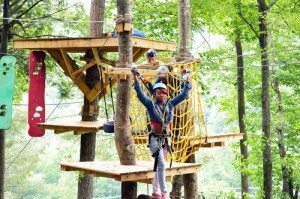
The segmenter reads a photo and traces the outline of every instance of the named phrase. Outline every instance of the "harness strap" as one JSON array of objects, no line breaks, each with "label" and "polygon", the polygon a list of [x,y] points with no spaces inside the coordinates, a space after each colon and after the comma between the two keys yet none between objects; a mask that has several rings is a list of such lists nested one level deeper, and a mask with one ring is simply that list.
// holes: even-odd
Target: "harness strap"
[{"label": "harness strap", "polygon": [[154,166],[153,171],[155,172],[157,171],[157,167],[158,157],[159,153],[162,148],[167,147],[167,151],[169,152],[171,156],[170,167],[171,169],[172,165],[173,158],[172,156],[173,150],[171,146],[168,142],[169,142],[168,137],[170,137],[166,134],[156,134],[152,132],[148,135],[148,143],[147,147],[151,146],[150,145],[150,141],[151,137],[152,136],[160,138],[164,138],[165,144],[164,142],[164,146],[162,143],[159,142],[159,146],[160,144],[162,145],[158,147],[158,148],[152,155],[152,156],[154,159]]},{"label": "harness strap", "polygon": [[153,171],[156,172],[157,170],[158,159],[160,148],[151,156],[154,157],[154,166]]}]

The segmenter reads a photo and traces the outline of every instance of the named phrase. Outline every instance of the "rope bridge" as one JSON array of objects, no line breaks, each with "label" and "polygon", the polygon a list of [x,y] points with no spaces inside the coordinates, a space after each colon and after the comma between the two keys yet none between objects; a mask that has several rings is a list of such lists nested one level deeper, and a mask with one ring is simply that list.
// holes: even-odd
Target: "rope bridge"
[{"label": "rope bridge", "polygon": [[[189,72],[190,74],[190,81],[192,84],[192,89],[190,92],[189,96],[186,100],[175,107],[173,120],[171,123],[170,132],[173,151],[172,158],[174,162],[185,162],[189,156],[195,153],[200,148],[201,138],[207,136],[207,131],[202,110],[200,90],[200,82],[198,76],[192,71],[196,71],[197,63],[193,61],[192,62],[178,63],[168,67],[167,85],[168,87],[168,98],[172,98],[178,94],[181,90],[181,86],[183,82],[182,77],[183,74]],[[132,132],[134,140],[136,144],[136,157],[143,160],[152,158],[147,147],[148,132],[150,131],[150,123],[148,118],[146,109],[139,101],[135,95],[131,95],[130,106],[130,115],[132,122]],[[143,85],[143,91],[149,95],[151,95]],[[168,154],[168,159],[170,160],[170,154]]]}]

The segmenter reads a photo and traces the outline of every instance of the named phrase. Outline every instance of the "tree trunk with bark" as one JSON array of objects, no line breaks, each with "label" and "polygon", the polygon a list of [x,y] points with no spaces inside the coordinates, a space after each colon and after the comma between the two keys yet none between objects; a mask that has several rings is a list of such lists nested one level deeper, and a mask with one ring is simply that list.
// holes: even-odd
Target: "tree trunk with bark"
[{"label": "tree trunk with bark", "polygon": [[268,41],[267,14],[269,8],[264,0],[257,0],[258,4],[258,9],[260,14],[259,19],[259,44],[261,51],[261,58],[262,92],[261,96],[262,106],[262,129],[264,137],[263,138],[263,178],[263,183],[264,195],[265,199],[272,199],[272,163],[271,154],[270,125],[271,121],[270,112],[270,106],[269,83],[269,67],[268,46],[269,48]]},{"label": "tree trunk with bark", "polygon": [[[272,87],[275,93],[275,95],[277,103],[277,110],[276,112],[279,119],[275,126],[275,130],[277,134],[277,143],[279,151],[279,154],[282,161],[281,163],[282,181],[282,191],[283,197],[287,198],[288,196],[293,199],[293,192],[290,193],[290,185],[291,173],[291,169],[285,160],[286,156],[286,147],[284,131],[284,109],[282,105],[282,99],[280,90],[279,85],[279,81],[276,75],[275,63],[274,58],[271,53],[270,58],[270,59],[272,66],[271,71],[273,76],[272,81]],[[270,33],[269,38],[269,42],[271,47],[273,44],[272,40],[272,36]]]},{"label": "tree trunk with bark", "polygon": [[[7,52],[8,40],[9,34],[9,30],[10,28],[8,23],[8,19],[4,19],[9,17],[9,0],[4,0],[3,3],[3,27],[1,37],[1,51],[0,58]],[[4,199],[4,195],[5,173],[5,131],[4,129],[0,129],[0,174],[0,199]]]},{"label": "tree trunk with bark", "polygon": [[[118,83],[117,94],[116,99],[115,132],[115,142],[121,165],[132,165],[136,164],[134,143],[133,138],[131,133],[131,129],[129,115],[131,82],[131,78],[127,75],[125,79],[120,79]],[[119,46],[118,50],[119,54],[119,67],[131,67],[132,63],[132,40],[130,31],[125,31],[123,32],[119,32],[118,44]],[[131,9],[130,0],[117,0],[117,10],[118,18],[123,20],[123,19],[129,23],[131,23]],[[122,182],[121,187],[122,199],[133,199],[137,197],[137,182]]]},{"label": "tree trunk with bark", "polygon": [[[179,60],[187,60],[191,58],[191,52],[190,54],[191,46],[191,22],[190,1],[188,0],[178,0],[178,9],[179,17],[178,15],[179,31]],[[191,174],[187,174],[183,175],[184,195],[185,198],[194,199],[198,198],[198,191],[197,176],[196,172]],[[186,161],[186,163],[195,163],[195,154],[192,154]],[[172,183],[175,184],[172,186],[176,186],[176,185],[176,183]],[[176,187],[179,187],[180,183],[178,186]]]},{"label": "tree trunk with bark", "polygon": [[191,42],[191,21],[190,4],[190,0],[178,0],[178,14],[179,34],[179,57],[184,60],[188,57],[190,56]]},{"label": "tree trunk with bark", "polygon": [[175,175],[174,177],[173,175],[172,184],[172,188],[171,193],[172,199],[181,199],[182,193],[183,179],[183,175]]},{"label": "tree trunk with bark", "polygon": [[[239,129],[240,133],[244,133],[243,138],[240,142],[240,152],[242,156],[241,163],[243,166],[243,168],[247,168],[248,151],[247,142],[247,135],[245,121],[244,122],[245,114],[245,107],[244,86],[244,74],[243,53],[242,44],[241,42],[239,33],[237,33],[235,44],[237,59],[237,83],[238,105],[238,113]],[[242,198],[246,198],[245,194],[249,192],[249,188],[248,177],[242,170],[241,173],[241,178]]]},{"label": "tree trunk with bark", "polygon": [[[194,199],[198,199],[198,188],[197,177],[197,173],[194,173],[190,174],[185,174],[183,175],[184,191],[184,198]],[[195,163],[195,154],[193,154],[187,159],[186,163]]]},{"label": "tree trunk with bark", "polygon": [[[96,133],[87,133],[81,135],[80,156],[80,161],[94,161],[95,157]],[[93,175],[84,175],[79,177],[78,186],[78,199],[93,199]],[[84,100],[84,104],[82,112],[82,121],[97,121],[98,113],[90,110],[98,110],[99,97],[98,97],[90,103],[85,97]],[[104,20],[105,0],[93,0],[91,4],[90,17],[90,21],[102,21]],[[86,70],[86,83],[90,89],[100,80],[99,68],[96,65]],[[90,28],[90,36],[94,37],[101,36],[103,32],[103,23],[94,23],[92,22]]]}]

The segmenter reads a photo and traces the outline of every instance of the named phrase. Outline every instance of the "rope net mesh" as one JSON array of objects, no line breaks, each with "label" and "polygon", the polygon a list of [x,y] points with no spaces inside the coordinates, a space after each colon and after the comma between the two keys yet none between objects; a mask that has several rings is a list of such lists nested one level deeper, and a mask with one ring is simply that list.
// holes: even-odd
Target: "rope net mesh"
[{"label": "rope net mesh", "polygon": [[[183,71],[190,71],[190,81],[192,84],[192,89],[189,94],[189,96],[186,100],[175,107],[174,112],[174,117],[170,125],[170,129],[169,133],[171,137],[171,144],[173,149],[172,158],[174,162],[185,162],[189,156],[195,153],[201,145],[201,139],[207,135],[207,131],[205,121],[202,110],[200,88],[200,81],[196,71],[197,63],[193,61],[194,62],[182,63],[178,63],[173,65],[171,70],[168,70],[168,78],[167,76],[168,84],[168,98],[172,98],[180,93],[183,81],[182,79]],[[150,159],[151,155],[147,147],[148,141],[148,135],[150,131],[150,124],[146,109],[137,98],[136,94],[132,94],[130,102],[130,114],[132,121],[132,133],[136,146],[135,145],[137,159]],[[149,95],[151,95],[143,85],[143,91]],[[171,160],[171,155],[169,152],[167,159]]]}]

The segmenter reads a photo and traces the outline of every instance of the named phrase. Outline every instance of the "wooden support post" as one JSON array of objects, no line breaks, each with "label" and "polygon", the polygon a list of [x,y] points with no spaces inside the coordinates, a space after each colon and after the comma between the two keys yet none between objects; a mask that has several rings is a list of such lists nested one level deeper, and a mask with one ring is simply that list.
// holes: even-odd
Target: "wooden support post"
[{"label": "wooden support post", "polygon": [[72,76],[73,70],[72,64],[70,60],[71,60],[70,58],[64,49],[60,49],[61,54],[65,63],[66,69],[67,69],[66,71],[68,76],[72,79],[74,79],[74,78],[73,74]]},{"label": "wooden support post", "polygon": [[[84,95],[88,95],[86,94],[90,93],[90,89],[85,82],[86,77],[85,74],[81,73],[77,75],[74,75],[74,79],[73,80],[74,82],[83,93]],[[68,73],[67,70],[68,70],[61,53],[57,50],[48,50],[48,52],[55,61],[59,64],[66,74]],[[78,69],[79,68],[73,65],[74,69]]]},{"label": "wooden support post", "polygon": [[[81,135],[80,144],[80,162],[89,161],[94,161],[95,157],[96,139],[96,133],[92,132],[90,132]],[[78,190],[77,199],[90,199],[94,198],[93,195],[93,175],[88,175],[88,174],[79,178],[78,183]],[[90,21],[103,21],[104,19],[105,4],[105,0],[92,0],[91,2],[90,17]],[[82,114],[82,121],[96,121],[99,114],[95,114],[91,116],[87,114],[90,110],[90,106],[98,107],[99,101],[97,97],[91,101],[85,97],[84,100],[84,104]],[[86,70],[86,77],[85,82],[90,89],[92,89],[100,78],[98,69],[95,65]],[[103,23],[92,23],[90,27],[90,36],[95,37],[100,37],[103,33]]]},{"label": "wooden support post", "polygon": [[71,73],[71,75],[76,76],[74,75],[80,74],[84,71],[85,71],[89,68],[97,64],[96,60],[91,61],[90,63],[88,63],[82,67],[78,69]]},{"label": "wooden support post", "polygon": [[92,48],[92,51],[95,59],[98,66],[100,67],[101,63],[101,62],[98,51],[96,48]]},{"label": "wooden support post", "polygon": [[146,49],[140,48],[133,48],[133,60],[134,62],[138,60],[146,51]]}]

